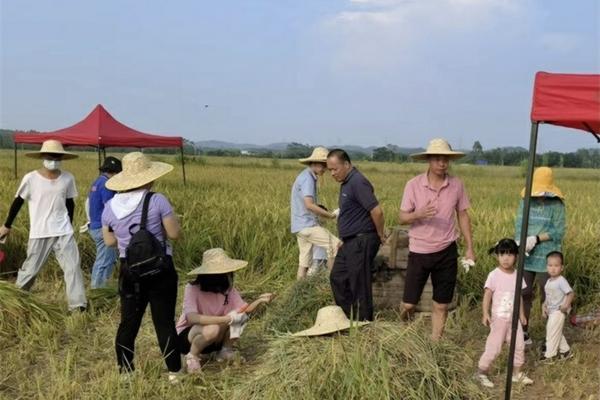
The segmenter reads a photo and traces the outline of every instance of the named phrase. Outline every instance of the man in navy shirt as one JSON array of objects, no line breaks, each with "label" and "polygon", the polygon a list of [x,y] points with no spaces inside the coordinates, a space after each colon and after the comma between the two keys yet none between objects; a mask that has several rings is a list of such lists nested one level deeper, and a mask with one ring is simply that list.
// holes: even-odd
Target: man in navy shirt
[{"label": "man in navy shirt", "polygon": [[343,243],[338,251],[330,277],[330,281],[336,304],[342,308],[348,317],[360,320],[373,320],[373,307],[371,279],[372,275],[373,262],[380,245],[384,242],[384,216],[371,184],[351,163],[349,156],[344,150],[336,149],[329,152],[327,159],[327,166],[335,180],[341,183],[339,199],[340,212],[338,218],[338,225],[339,235]]},{"label": "man in navy shirt", "polygon": [[117,258],[117,252],[115,248],[106,246],[103,239],[102,230],[101,217],[106,203],[114,196],[115,192],[107,189],[104,185],[108,179],[122,170],[121,161],[114,157],[109,156],[105,158],[103,165],[100,168],[100,176],[93,182],[88,196],[89,204],[89,215],[90,219],[89,232],[95,243],[96,247],[96,258],[92,269],[91,284],[92,289],[104,287],[111,276],[113,268]]}]

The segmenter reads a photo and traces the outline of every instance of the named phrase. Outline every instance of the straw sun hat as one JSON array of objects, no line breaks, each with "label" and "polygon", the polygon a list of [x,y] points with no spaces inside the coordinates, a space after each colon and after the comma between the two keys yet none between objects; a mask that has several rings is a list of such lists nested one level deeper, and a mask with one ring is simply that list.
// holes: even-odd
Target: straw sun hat
[{"label": "straw sun hat", "polygon": [[[540,167],[535,170],[533,177],[531,197],[558,197],[564,200],[564,196],[562,192],[554,183],[553,176],[553,172],[551,168],[547,167]],[[525,188],[523,188],[521,192],[522,199],[525,195]]]},{"label": "straw sun hat", "polygon": [[327,162],[327,156],[329,152],[328,148],[322,147],[316,147],[315,149],[314,147],[312,154],[307,158],[305,158],[299,159],[299,162],[303,164],[308,164],[312,162],[325,163]]},{"label": "straw sun hat", "polygon": [[247,266],[248,262],[243,260],[231,259],[222,248],[218,248],[206,250],[203,254],[201,265],[188,273],[188,275],[197,275],[220,274],[232,272],[239,270]]},{"label": "straw sun hat", "polygon": [[122,172],[115,175],[108,180],[105,185],[109,190],[118,191],[124,191],[141,187],[172,171],[174,166],[166,163],[151,161],[147,156],[140,152],[133,152],[125,155],[122,160]]},{"label": "straw sun hat", "polygon": [[293,336],[316,336],[328,334],[348,329],[352,326],[360,327],[369,323],[369,321],[350,321],[345,314],[341,307],[337,306],[327,306],[318,310],[315,324],[310,328],[293,334]]},{"label": "straw sun hat", "polygon": [[433,155],[442,155],[447,156],[451,159],[457,159],[463,157],[465,154],[461,152],[453,151],[449,143],[445,140],[440,138],[436,138],[431,140],[428,145],[427,150],[423,152],[411,154],[411,158],[418,160],[425,160],[428,156]]},{"label": "straw sun hat", "polygon": [[29,152],[25,154],[27,157],[40,159],[45,157],[47,155],[61,155],[63,160],[78,158],[78,155],[70,152],[65,151],[60,141],[56,140],[47,140],[44,141],[40,150],[35,152]]}]

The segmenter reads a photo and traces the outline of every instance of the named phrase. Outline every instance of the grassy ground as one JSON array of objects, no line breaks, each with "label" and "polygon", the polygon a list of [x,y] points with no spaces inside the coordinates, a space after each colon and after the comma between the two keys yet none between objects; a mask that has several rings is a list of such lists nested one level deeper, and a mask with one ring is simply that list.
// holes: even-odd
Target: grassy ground
[{"label": "grassy ground", "polygon": [[[472,399],[501,398],[506,355],[498,359],[492,377],[498,388],[488,391],[477,387],[471,377],[484,345],[487,329],[479,324],[481,287],[487,273],[495,263],[484,251],[499,238],[512,235],[515,213],[523,179],[519,168],[455,166],[453,171],[465,181],[472,201],[472,220],[479,265],[467,274],[459,272],[460,307],[450,316],[446,340],[436,344],[428,342],[428,320],[423,317],[408,327],[400,323],[394,310],[380,313],[376,323],[357,332],[312,340],[291,339],[286,333],[310,326],[319,306],[332,303],[325,276],[294,286],[297,252],[294,238],[289,232],[289,189],[300,166],[290,161],[219,158],[201,158],[187,164],[188,186],[183,188],[178,170],[158,182],[156,189],[167,194],[181,218],[187,238],[175,245],[175,259],[182,287],[186,280],[184,273],[201,259],[202,250],[212,247],[223,247],[233,256],[250,260],[249,268],[236,275],[236,283],[248,300],[265,290],[281,293],[269,309],[253,318],[240,344],[241,360],[228,366],[210,362],[203,376],[186,380],[178,387],[170,387],[163,376],[164,368],[149,317],[145,318],[136,346],[137,376],[128,384],[120,383],[115,366],[113,343],[119,317],[118,302],[112,290],[90,292],[91,312],[67,317],[62,274],[52,259],[39,276],[30,297],[14,291],[11,285],[0,285],[0,398],[81,399],[204,398],[217,399],[355,398]],[[567,195],[566,276],[577,292],[576,307],[583,311],[600,305],[600,211],[598,207],[600,170],[557,170],[556,181]],[[575,352],[574,359],[555,365],[538,365],[539,350],[528,350],[526,370],[536,383],[530,388],[514,388],[515,399],[600,399],[600,333],[567,327],[565,333]],[[425,168],[419,164],[362,163],[358,166],[372,181],[385,212],[387,225],[394,225],[405,181]],[[2,247],[9,257],[2,267],[3,279],[14,281],[10,271],[18,268],[25,255],[28,221],[26,208],[20,214],[8,243]],[[97,161],[92,154],[84,154],[81,160],[65,162],[63,167],[76,175],[79,190],[75,226],[84,223],[82,206],[89,183],[94,179]],[[19,181],[13,178],[11,152],[0,152],[0,219],[5,216]],[[90,237],[78,234],[83,266],[88,281],[94,251]],[[328,176],[321,184],[321,198],[326,205],[336,205],[338,185]],[[532,328],[534,339],[542,339],[544,330],[538,307],[533,311]],[[20,175],[38,166],[39,161],[20,158]]]}]

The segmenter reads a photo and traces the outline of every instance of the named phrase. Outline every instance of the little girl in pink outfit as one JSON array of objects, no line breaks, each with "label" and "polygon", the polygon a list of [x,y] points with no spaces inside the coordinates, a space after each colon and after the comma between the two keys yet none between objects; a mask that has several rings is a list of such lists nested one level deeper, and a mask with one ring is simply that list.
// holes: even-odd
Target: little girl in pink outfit
[{"label": "little girl in pink outfit", "polygon": [[[477,379],[484,387],[495,387],[488,377],[490,366],[500,353],[504,342],[510,345],[511,333],[511,326],[517,273],[515,267],[518,251],[518,246],[514,240],[506,238],[499,241],[489,252],[497,257],[499,266],[489,273],[484,286],[483,312],[482,323],[491,329],[486,341],[485,350],[480,359],[478,365]],[[513,382],[525,384],[533,384],[532,380],[525,375],[521,370],[525,360],[524,353],[525,349],[522,328],[527,322],[524,314],[523,303],[521,300],[520,317],[516,339],[514,359]],[[522,288],[527,287],[523,279]]]}]

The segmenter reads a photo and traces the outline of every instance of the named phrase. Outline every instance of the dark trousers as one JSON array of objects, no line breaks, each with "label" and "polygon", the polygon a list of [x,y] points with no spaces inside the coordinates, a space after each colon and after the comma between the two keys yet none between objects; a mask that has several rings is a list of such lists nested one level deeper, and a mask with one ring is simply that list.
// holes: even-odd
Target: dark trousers
[{"label": "dark trousers", "polygon": [[175,311],[177,296],[178,275],[169,256],[169,269],[157,276],[140,281],[136,291],[136,284],[127,273],[125,263],[121,259],[121,268],[119,280],[119,289],[121,304],[121,319],[118,329],[115,343],[117,359],[121,372],[134,370],[133,360],[134,356],[135,342],[146,307],[150,304],[153,323],[162,354],[169,371],[174,372],[181,370],[181,360],[177,345],[177,334],[175,328]]},{"label": "dark trousers", "polygon": [[330,281],[336,304],[341,307],[347,316],[359,320],[373,320],[372,277],[374,259],[380,246],[380,237],[375,233],[368,233],[344,241],[337,254],[330,276]]},{"label": "dark trousers", "polygon": [[[540,294],[542,304],[545,300],[545,290],[544,288],[549,276],[547,272],[534,272],[525,270],[523,273],[523,278],[527,286],[526,288],[522,290],[523,307],[525,316],[529,324],[531,309],[535,294],[534,282],[535,282]],[[527,324],[523,328],[526,333],[528,329],[528,325]]]}]

